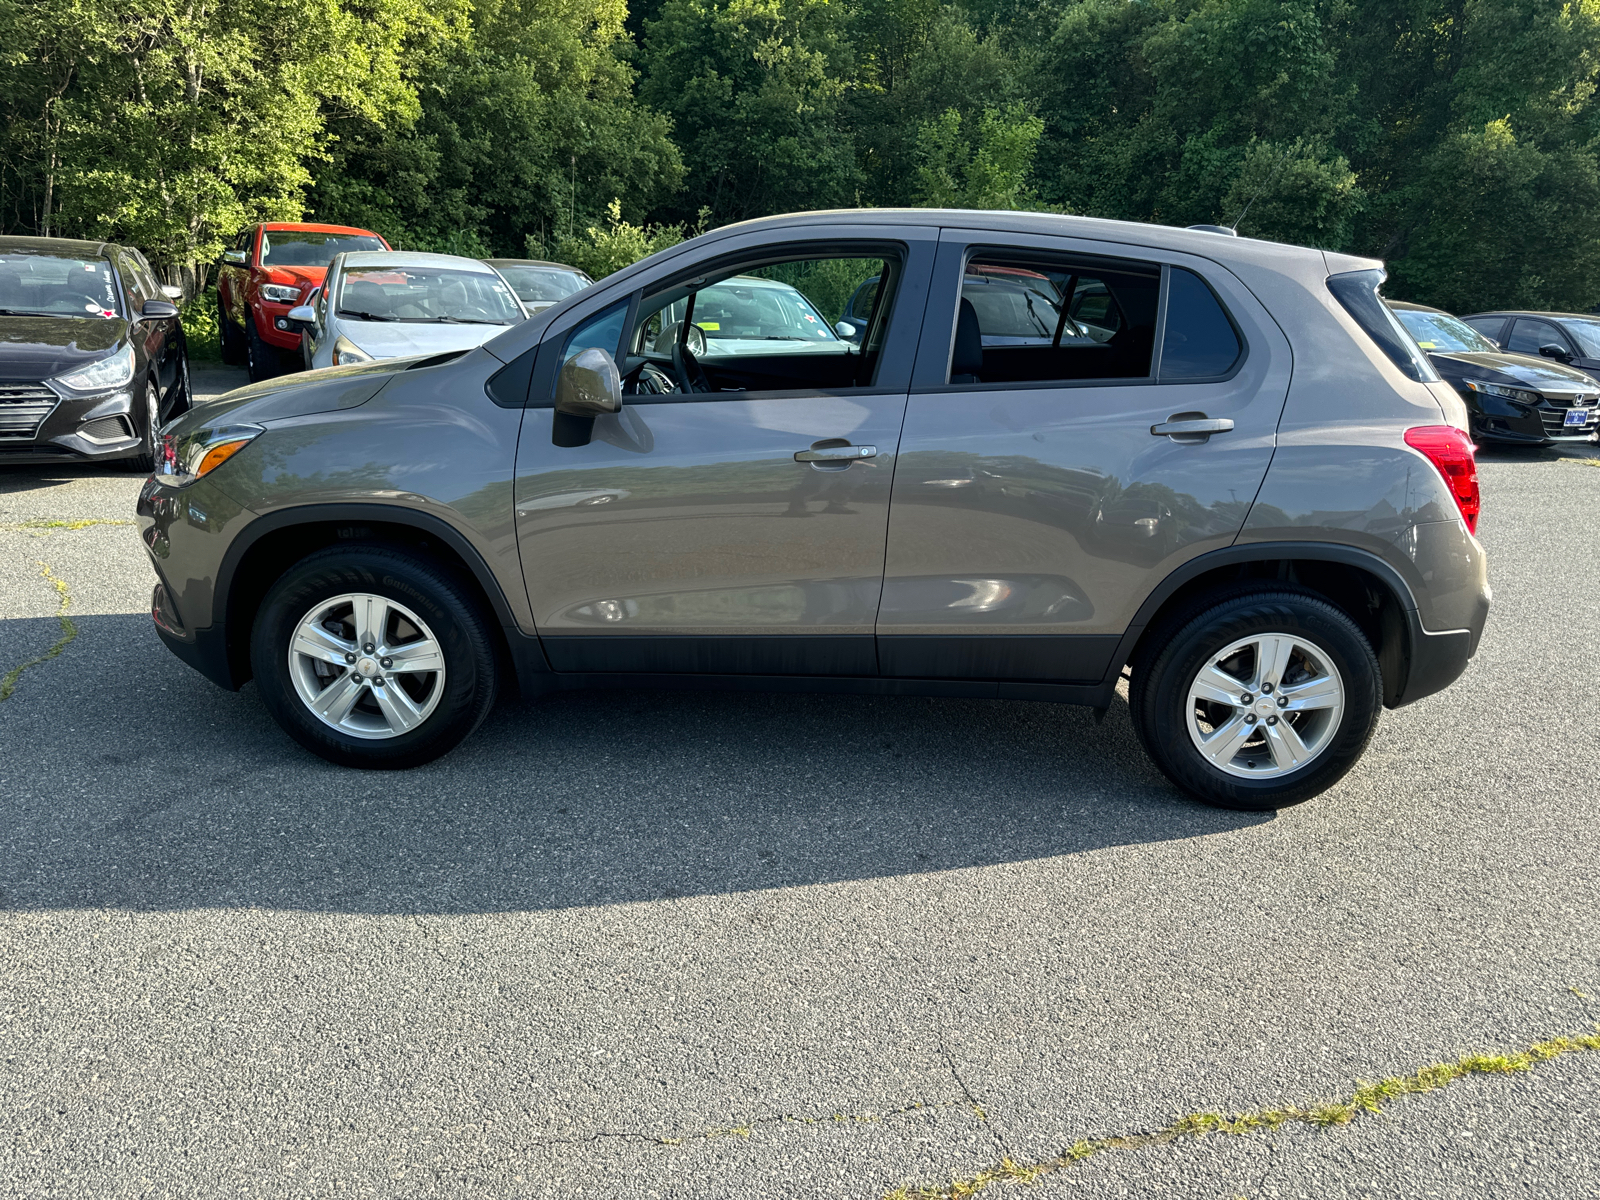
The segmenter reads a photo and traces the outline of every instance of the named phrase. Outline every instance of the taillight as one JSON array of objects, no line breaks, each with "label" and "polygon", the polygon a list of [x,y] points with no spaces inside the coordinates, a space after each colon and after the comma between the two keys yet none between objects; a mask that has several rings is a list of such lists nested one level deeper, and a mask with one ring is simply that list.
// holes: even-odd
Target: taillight
[{"label": "taillight", "polygon": [[1427,457],[1440,472],[1450,489],[1469,531],[1475,533],[1481,506],[1480,492],[1474,455],[1476,448],[1465,433],[1455,426],[1418,426],[1407,430],[1404,436],[1406,443]]}]

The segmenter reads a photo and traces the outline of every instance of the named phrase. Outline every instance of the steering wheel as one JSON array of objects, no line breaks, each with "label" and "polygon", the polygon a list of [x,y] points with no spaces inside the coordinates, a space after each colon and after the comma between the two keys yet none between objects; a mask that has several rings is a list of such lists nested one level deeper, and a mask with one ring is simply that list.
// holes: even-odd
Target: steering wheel
[{"label": "steering wheel", "polygon": [[627,383],[626,393],[636,395],[660,395],[677,393],[681,390],[680,386],[669,374],[653,364],[645,363]]},{"label": "steering wheel", "polygon": [[679,390],[686,392],[706,393],[713,390],[704,372],[692,351],[681,341],[675,341],[672,348],[672,364],[680,384]]}]

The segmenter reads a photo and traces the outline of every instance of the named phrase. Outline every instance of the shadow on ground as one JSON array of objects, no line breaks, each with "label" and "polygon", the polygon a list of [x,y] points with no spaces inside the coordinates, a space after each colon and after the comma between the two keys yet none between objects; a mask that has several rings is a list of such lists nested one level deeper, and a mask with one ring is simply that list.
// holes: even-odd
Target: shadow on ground
[{"label": "shadow on ground", "polygon": [[[32,672],[0,711],[6,820],[0,831],[0,904],[10,909],[111,908],[145,910],[234,905],[363,913],[446,913],[555,909],[939,871],[1225,833],[1271,818],[1210,810],[1185,800],[1153,770],[1136,744],[1120,701],[1098,727],[1087,709],[1015,702],[818,696],[608,692],[502,704],[468,743],[444,760],[410,772],[359,772],[333,767],[299,749],[268,718],[250,685],[236,695],[219,690],[165,653],[143,615],[79,617],[79,636],[61,657]],[[19,641],[49,644],[55,621],[6,622]]]}]

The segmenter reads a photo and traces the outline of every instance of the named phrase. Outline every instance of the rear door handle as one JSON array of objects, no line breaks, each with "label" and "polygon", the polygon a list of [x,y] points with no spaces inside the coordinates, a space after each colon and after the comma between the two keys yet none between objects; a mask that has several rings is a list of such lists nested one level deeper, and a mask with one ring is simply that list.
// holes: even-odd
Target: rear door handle
[{"label": "rear door handle", "polygon": [[847,462],[875,458],[879,451],[873,446],[842,445],[817,448],[796,452],[793,457],[796,462],[806,463],[827,462]]},{"label": "rear door handle", "polygon": [[1177,413],[1166,422],[1151,426],[1151,435],[1170,437],[1178,443],[1205,443],[1211,435],[1231,431],[1234,427],[1234,420],[1226,418],[1208,418],[1202,413]]}]

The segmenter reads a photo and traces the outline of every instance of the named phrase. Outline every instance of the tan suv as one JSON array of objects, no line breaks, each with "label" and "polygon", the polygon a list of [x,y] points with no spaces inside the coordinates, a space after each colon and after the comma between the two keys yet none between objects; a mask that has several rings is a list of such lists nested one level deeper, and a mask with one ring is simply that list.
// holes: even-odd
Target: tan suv
[{"label": "tan suv", "polygon": [[139,518],[159,578],[152,613],[168,646],[224,688],[255,678],[263,701],[295,740],[333,761],[363,767],[409,767],[443,754],[473,731],[503,688],[536,695],[588,687],[683,686],[1010,698],[1109,706],[1130,669],[1129,707],[1143,745],[1172,781],[1206,803],[1271,809],[1328,788],[1360,757],[1381,711],[1445,688],[1473,654],[1489,608],[1475,472],[1463,406],[1379,298],[1380,263],[1206,232],[1038,214],[874,210],[780,216],[719,229],[614,274],[471,351],[324,371],[236,391],[169,428],[165,464],[140,495]]}]

